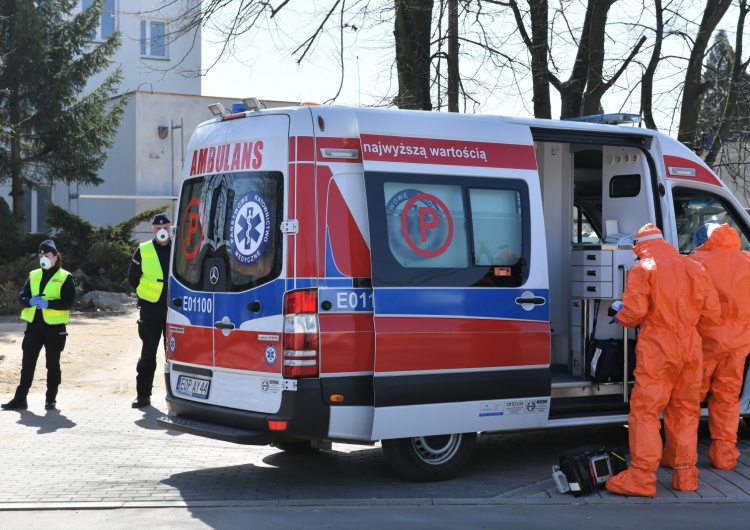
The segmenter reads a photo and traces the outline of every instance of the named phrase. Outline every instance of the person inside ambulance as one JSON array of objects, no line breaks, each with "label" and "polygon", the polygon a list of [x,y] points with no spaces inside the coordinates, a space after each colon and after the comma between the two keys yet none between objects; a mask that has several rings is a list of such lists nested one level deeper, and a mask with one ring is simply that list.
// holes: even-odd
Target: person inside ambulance
[{"label": "person inside ambulance", "polygon": [[656,475],[662,456],[659,413],[663,413],[667,445],[673,449],[673,487],[684,492],[698,489],[697,448],[697,432],[700,415],[701,353],[701,334],[718,325],[721,312],[718,296],[707,272],[700,264],[682,255],[664,240],[660,229],[649,222],[637,232],[634,251],[640,259],[630,270],[622,301],[612,305],[617,311],[615,318],[618,323],[627,328],[641,326],[636,347],[635,383],[632,391],[628,421],[631,462],[629,469],[609,479],[605,485],[608,490],[617,494],[652,497],[656,495]]},{"label": "person inside ambulance", "polygon": [[[712,440],[708,454],[713,467],[728,471],[735,467],[740,453],[736,446],[740,407],[739,398],[742,385],[745,360],[750,349],[750,253],[740,250],[740,237],[736,230],[726,224],[711,222],[700,227],[695,233],[696,251],[689,256],[704,266],[708,272],[718,293],[721,306],[721,323],[703,335],[703,379],[701,389],[701,402],[705,399],[710,389],[711,395],[708,402],[710,431]],[[675,448],[668,441],[662,460],[663,464],[674,467]]]}]

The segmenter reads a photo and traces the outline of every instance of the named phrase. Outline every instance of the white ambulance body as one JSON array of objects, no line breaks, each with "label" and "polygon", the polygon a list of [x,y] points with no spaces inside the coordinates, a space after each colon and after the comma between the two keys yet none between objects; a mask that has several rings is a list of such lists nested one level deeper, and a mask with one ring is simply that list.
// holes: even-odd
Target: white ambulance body
[{"label": "white ambulance body", "polygon": [[[697,156],[669,136],[645,129],[575,122],[325,106],[306,106],[232,114],[200,124],[189,143],[178,210],[169,284],[168,351],[165,371],[170,414],[158,423],[174,430],[242,444],[273,444],[287,451],[322,447],[332,442],[381,443],[390,463],[402,475],[418,481],[452,477],[466,461],[478,433],[626,421],[632,381],[597,384],[590,382],[585,345],[592,336],[636,341],[636,334],[611,323],[605,308],[621,296],[628,269],[633,265],[632,236],[648,221],[660,226],[666,239],[685,255],[693,250],[693,232],[710,218],[730,223],[741,232],[743,249],[749,249],[750,219],[730,192]],[[748,388],[742,394],[742,415],[750,414]]]}]

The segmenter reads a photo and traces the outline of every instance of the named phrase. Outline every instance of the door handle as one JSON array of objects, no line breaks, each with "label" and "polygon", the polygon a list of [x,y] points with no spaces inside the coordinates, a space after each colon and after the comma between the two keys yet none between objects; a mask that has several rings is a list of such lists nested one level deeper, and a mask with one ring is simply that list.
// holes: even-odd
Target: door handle
[{"label": "door handle", "polygon": [[235,329],[235,325],[233,323],[224,321],[216,321],[214,325],[216,329],[225,330],[233,330]]},{"label": "door handle", "polygon": [[515,299],[515,302],[520,305],[523,304],[543,305],[546,303],[546,299],[541,297],[536,297],[524,298],[520,297]]}]

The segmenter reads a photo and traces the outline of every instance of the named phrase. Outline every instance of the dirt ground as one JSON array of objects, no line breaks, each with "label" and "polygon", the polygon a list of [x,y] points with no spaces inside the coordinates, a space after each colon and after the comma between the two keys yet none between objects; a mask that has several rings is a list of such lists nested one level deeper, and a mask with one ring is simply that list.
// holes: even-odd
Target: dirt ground
[{"label": "dirt ground", "polygon": [[[120,394],[135,397],[136,364],[140,353],[141,342],[137,332],[138,311],[133,304],[133,309],[111,312],[72,313],[68,328],[68,339],[61,357],[62,380],[60,395],[68,388],[85,388],[92,390],[92,394]],[[0,399],[4,402],[12,396],[19,381],[22,355],[21,345],[26,324],[17,317],[1,317],[0,322]],[[46,384],[46,370],[43,350],[38,360],[34,381],[30,393],[44,395]],[[164,358],[164,353],[161,347],[157,356],[158,365],[154,385],[154,394],[163,393],[164,383],[160,373]]]}]

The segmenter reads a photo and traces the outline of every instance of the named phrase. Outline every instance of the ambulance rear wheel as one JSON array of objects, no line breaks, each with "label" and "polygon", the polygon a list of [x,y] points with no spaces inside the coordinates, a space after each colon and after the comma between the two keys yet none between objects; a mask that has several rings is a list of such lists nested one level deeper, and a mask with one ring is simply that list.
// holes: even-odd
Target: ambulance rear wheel
[{"label": "ambulance rear wheel", "polygon": [[410,480],[420,482],[440,481],[453,477],[461,471],[469,459],[472,450],[476,441],[476,433],[453,434],[417,437],[386,440],[382,440],[382,448],[390,465],[399,475]]}]

